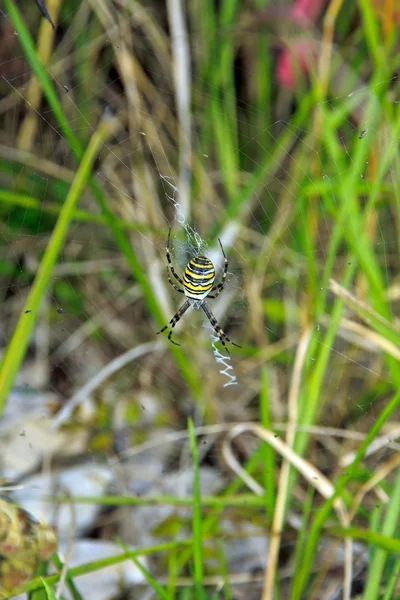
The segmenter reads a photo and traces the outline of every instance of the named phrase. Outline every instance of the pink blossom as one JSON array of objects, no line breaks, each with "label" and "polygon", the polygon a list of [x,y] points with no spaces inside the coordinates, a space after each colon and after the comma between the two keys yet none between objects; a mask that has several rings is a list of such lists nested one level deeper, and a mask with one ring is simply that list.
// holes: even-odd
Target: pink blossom
[{"label": "pink blossom", "polygon": [[280,84],[288,89],[293,90],[300,74],[307,74],[311,66],[316,63],[316,56],[317,58],[315,43],[310,39],[302,39],[296,41],[293,45],[284,49],[278,59],[276,68],[277,78]]},{"label": "pink blossom", "polygon": [[296,0],[290,10],[290,15],[293,21],[294,21],[299,25],[306,27],[310,25],[316,21],[325,5],[327,0]]},{"label": "pink blossom", "polygon": [[[315,63],[316,57],[316,51],[312,39],[296,39],[292,45],[285,48],[282,52],[277,62],[277,66],[276,70],[278,83],[292,91],[296,83],[296,74],[302,73],[307,74],[311,65]],[[328,0],[295,0],[295,1],[289,12],[291,20],[303,29],[311,26],[318,18]]]}]

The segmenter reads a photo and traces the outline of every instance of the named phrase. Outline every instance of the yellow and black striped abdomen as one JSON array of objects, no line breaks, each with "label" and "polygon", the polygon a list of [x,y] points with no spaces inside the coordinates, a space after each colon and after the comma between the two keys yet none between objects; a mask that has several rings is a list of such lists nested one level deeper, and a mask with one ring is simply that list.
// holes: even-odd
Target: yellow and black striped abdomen
[{"label": "yellow and black striped abdomen", "polygon": [[200,300],[205,298],[211,290],[213,286],[215,278],[215,269],[211,261],[207,258],[203,256],[196,256],[190,260],[185,269],[184,273],[183,282],[185,295],[190,298]]}]

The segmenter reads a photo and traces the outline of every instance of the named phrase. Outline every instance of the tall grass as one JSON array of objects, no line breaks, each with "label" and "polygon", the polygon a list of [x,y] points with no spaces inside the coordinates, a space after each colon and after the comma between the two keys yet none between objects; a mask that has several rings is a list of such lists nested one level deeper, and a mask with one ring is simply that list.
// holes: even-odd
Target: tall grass
[{"label": "tall grass", "polygon": [[[308,78],[299,69],[297,87],[289,91],[280,83],[276,69],[277,51],[296,43],[296,35],[283,35],[284,17],[272,17],[277,5],[258,0],[247,8],[235,0],[205,1],[186,6],[193,72],[192,194],[187,218],[211,245],[225,237],[233,272],[241,269],[240,286],[230,285],[215,309],[225,329],[232,317],[235,338],[244,348],[231,353],[240,384],[226,389],[200,328],[179,331],[181,347],[170,344],[154,352],[147,367],[154,395],[165,400],[163,419],[186,426],[187,408],[207,425],[219,418],[224,435],[230,430],[225,421],[259,421],[265,429],[279,436],[278,424],[294,428],[285,440],[290,451],[321,471],[331,484],[333,493],[321,499],[316,483],[305,482],[268,442],[238,445],[248,478],[233,477],[219,496],[202,496],[197,428],[189,418],[188,434],[193,466],[193,498],[109,496],[71,500],[105,505],[164,504],[192,507],[190,536],[68,569],[70,585],[81,575],[132,558],[158,598],[206,598],[211,575],[207,560],[211,551],[219,554],[226,599],[236,597],[221,545],[222,520],[231,508],[245,523],[249,510],[267,537],[281,536],[265,558],[264,600],[287,597],[293,600],[322,597],[324,586],[333,580],[332,561],[318,562],[318,544],[344,542],[343,597],[350,599],[354,560],[352,540],[360,540],[370,552],[361,580],[364,600],[395,598],[398,591],[400,486],[399,470],[383,454],[378,464],[367,457],[384,429],[397,421],[400,398],[399,329],[396,313],[400,217],[398,195],[400,118],[396,73],[399,38],[390,1],[380,8],[371,0],[360,0],[354,7],[354,31],[346,24],[346,4],[332,0],[326,8],[329,16],[310,38],[329,63],[309,65]],[[43,67],[31,29],[36,22],[33,11],[24,16],[15,0],[4,0],[22,54],[43,93],[45,109],[37,115],[47,135],[37,145],[38,159],[16,147],[7,158],[0,153],[0,214],[12,240],[24,233],[39,237],[38,214],[45,216],[44,233],[49,239],[44,253],[37,253],[39,267],[18,314],[14,314],[6,331],[8,342],[0,368],[0,412],[4,410],[29,346],[45,294],[50,294],[64,245],[81,228],[125,259],[127,270],[111,274],[121,290],[129,277],[139,289],[139,301],[124,322],[133,346],[146,342],[174,314],[165,275],[163,250],[168,224],[177,218],[159,174],[179,180],[179,125],[175,111],[170,42],[163,19],[144,3],[135,11],[129,6],[116,8],[111,2],[81,3],[65,1],[60,14],[59,39],[48,67]],[[61,573],[35,578],[22,588],[26,592],[43,589],[49,599]],[[163,556],[166,575],[162,584],[139,560],[144,554]],[[43,183],[32,193],[32,181],[37,171],[47,176],[54,201],[42,203]],[[24,89],[4,78],[13,111],[24,102]],[[305,330],[311,336],[297,373],[293,357]],[[281,575],[284,540],[293,565],[289,583]],[[377,488],[386,505],[373,520],[368,514]],[[103,92],[119,126],[109,132],[110,120],[103,119]],[[63,65],[72,70],[76,89],[62,86],[68,79]],[[179,591],[179,580],[188,573],[194,583]],[[369,481],[372,486],[356,505],[353,500]],[[334,439],[344,431],[355,439],[339,444]],[[58,165],[56,147],[62,147],[65,165]],[[85,33],[72,18],[80,10]],[[350,466],[343,467],[343,455],[352,452]],[[272,531],[272,523],[282,521],[282,531]],[[373,478],[382,466],[386,474],[378,481]],[[21,165],[25,176],[13,185]],[[74,291],[84,298],[84,284]],[[293,530],[294,514],[301,524]],[[135,394],[141,385],[132,381]],[[10,259],[3,269],[14,268]]]}]

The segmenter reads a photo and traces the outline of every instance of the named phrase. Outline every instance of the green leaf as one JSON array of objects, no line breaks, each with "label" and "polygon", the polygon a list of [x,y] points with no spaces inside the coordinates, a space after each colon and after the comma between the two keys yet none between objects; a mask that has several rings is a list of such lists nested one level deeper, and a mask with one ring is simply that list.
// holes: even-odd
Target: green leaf
[{"label": "green leaf", "polygon": [[194,577],[196,585],[200,587],[202,586],[203,576],[203,562],[202,539],[202,526],[201,503],[200,478],[197,444],[197,440],[192,420],[189,417],[188,424],[189,438],[193,464],[193,547],[194,569]]},{"label": "green leaf", "polygon": [[[356,539],[362,540],[375,545],[388,552],[395,552],[400,554],[400,538],[389,537],[374,531],[367,529],[353,527],[347,528],[335,527],[328,529],[328,532],[339,537],[350,537]],[[379,583],[380,579],[376,582]]]},{"label": "green leaf", "polygon": [[141,564],[137,558],[133,557],[131,559],[144,576],[148,582],[152,587],[159,597],[165,600],[172,600],[167,592],[154,578],[145,567]]},{"label": "green leaf", "polygon": [[73,212],[77,204],[90,176],[92,166],[101,147],[110,130],[109,125],[105,123],[94,133],[80,164],[65,201],[60,210],[58,219],[40,264],[33,284],[30,290],[6,351],[0,367],[0,413],[3,408],[25,353],[38,316],[41,304],[49,286],[53,271],[67,235]]},{"label": "green leaf", "polygon": [[57,599],[54,593],[51,588],[50,588],[46,582],[46,580],[42,578],[40,578],[47,595],[47,599],[50,600],[57,600]]}]

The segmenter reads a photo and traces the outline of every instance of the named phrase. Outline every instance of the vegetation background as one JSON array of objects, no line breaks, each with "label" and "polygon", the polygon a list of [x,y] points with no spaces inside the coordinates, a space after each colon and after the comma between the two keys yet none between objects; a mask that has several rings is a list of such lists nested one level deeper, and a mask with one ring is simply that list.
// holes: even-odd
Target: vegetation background
[{"label": "vegetation background", "polygon": [[[223,0],[159,1],[113,0],[4,0],[0,15],[0,227],[1,279],[0,452],[4,494],[0,507],[0,595],[5,598],[180,598],[271,599],[400,598],[400,453],[399,438],[400,368],[399,283],[400,203],[399,4],[393,0]],[[230,262],[226,289],[211,307],[225,331],[241,348],[229,347],[230,357],[211,336],[204,315],[189,311],[173,335],[180,347],[155,334],[172,317],[181,300],[167,282],[165,242],[171,225],[174,263],[179,274],[189,258],[201,250],[211,257],[221,275],[220,237]]]}]

